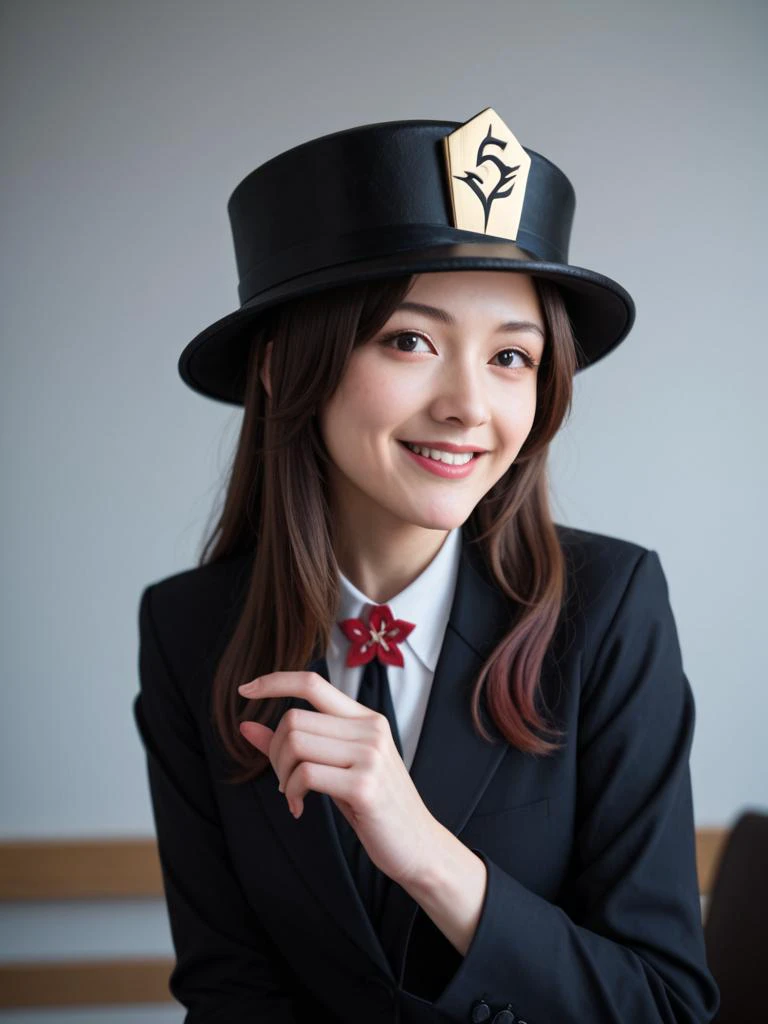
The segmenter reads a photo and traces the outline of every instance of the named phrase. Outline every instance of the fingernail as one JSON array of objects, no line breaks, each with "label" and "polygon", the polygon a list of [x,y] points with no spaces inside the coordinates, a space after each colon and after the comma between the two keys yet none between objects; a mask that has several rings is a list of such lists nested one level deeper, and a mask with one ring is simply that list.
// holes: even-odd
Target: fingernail
[{"label": "fingernail", "polygon": [[243,695],[248,695],[257,691],[258,687],[257,686],[260,676],[255,679],[239,686],[237,691]]}]

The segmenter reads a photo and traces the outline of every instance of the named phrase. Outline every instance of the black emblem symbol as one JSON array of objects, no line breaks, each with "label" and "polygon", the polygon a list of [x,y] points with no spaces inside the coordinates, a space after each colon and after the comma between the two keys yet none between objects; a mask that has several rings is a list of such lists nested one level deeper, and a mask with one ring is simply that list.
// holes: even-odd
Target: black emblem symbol
[{"label": "black emblem symbol", "polygon": [[512,166],[505,164],[496,153],[486,151],[491,147],[498,147],[503,151],[508,144],[492,135],[492,125],[489,124],[488,132],[478,148],[476,166],[486,163],[491,163],[495,165],[499,173],[499,178],[490,193],[486,195],[482,189],[482,179],[474,170],[466,171],[464,175],[453,175],[457,180],[464,181],[472,190],[479,199],[483,207],[484,213],[484,228],[486,232],[493,202],[509,196],[514,188],[516,173],[520,169],[520,164]]}]

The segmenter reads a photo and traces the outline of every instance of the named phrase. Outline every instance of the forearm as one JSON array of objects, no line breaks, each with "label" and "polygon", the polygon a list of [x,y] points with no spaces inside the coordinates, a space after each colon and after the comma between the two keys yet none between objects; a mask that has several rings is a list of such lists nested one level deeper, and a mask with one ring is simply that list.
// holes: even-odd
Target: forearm
[{"label": "forearm", "polygon": [[431,845],[427,861],[418,877],[403,883],[403,887],[461,955],[465,955],[477,928],[486,891],[487,870],[483,861],[441,824],[435,820],[434,840]]}]

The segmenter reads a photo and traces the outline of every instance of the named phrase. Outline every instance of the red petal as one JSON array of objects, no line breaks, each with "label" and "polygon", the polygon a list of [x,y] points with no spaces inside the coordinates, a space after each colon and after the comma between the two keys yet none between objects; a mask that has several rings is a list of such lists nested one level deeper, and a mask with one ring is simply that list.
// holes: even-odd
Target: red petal
[{"label": "red petal", "polygon": [[337,622],[344,634],[350,641],[365,641],[369,636],[369,629],[361,619],[352,618]]},{"label": "red petal", "polygon": [[399,643],[406,639],[415,628],[415,624],[402,620],[394,620],[391,625],[386,634],[387,640],[391,637],[394,642]]},{"label": "red petal", "polygon": [[369,617],[369,621],[371,626],[376,632],[380,632],[382,626],[387,627],[393,622],[393,616],[390,607],[387,604],[373,607]]},{"label": "red petal", "polygon": [[403,667],[404,663],[403,655],[399,648],[391,645],[389,651],[385,651],[381,646],[377,645],[379,659],[382,663],[394,666]]},{"label": "red petal", "polygon": [[376,655],[378,645],[372,644],[363,652],[361,645],[351,645],[347,654],[346,665],[352,667],[370,662]]}]

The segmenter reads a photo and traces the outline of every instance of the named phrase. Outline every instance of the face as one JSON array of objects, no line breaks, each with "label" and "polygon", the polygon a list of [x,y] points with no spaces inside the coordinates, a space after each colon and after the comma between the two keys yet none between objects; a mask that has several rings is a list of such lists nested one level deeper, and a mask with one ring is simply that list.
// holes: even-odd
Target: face
[{"label": "face", "polygon": [[[465,271],[421,274],[399,307],[373,339],[354,349],[341,384],[319,415],[321,432],[333,463],[331,486],[332,507],[342,522],[379,524],[391,531],[399,526],[446,531],[464,523],[477,504],[513,463],[532,427],[536,406],[537,374],[544,347],[544,318],[531,277],[505,272]],[[455,454],[453,466],[434,458],[457,448],[478,450],[467,463],[467,454]],[[407,443],[431,450],[417,455]]]}]

